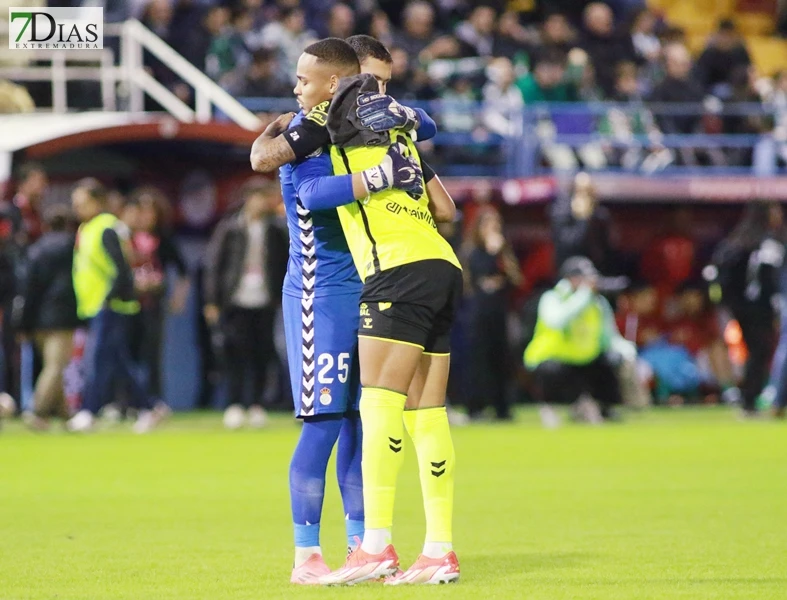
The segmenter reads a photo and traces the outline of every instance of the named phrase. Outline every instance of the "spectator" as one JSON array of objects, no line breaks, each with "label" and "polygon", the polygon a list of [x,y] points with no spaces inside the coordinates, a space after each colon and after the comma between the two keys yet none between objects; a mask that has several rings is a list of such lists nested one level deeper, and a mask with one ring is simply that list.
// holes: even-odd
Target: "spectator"
[{"label": "spectator", "polygon": [[776,273],[784,261],[783,211],[778,203],[756,202],[747,205],[742,220],[714,252],[713,261],[717,284],[721,290],[721,300],[739,323],[748,352],[743,381],[741,385],[743,417],[755,416],[757,411],[756,400],[766,384],[770,359],[775,339],[773,324],[775,315],[773,304],[777,288]]},{"label": "spectator", "polygon": [[[729,101],[733,103],[749,103],[760,104],[764,101],[757,88],[757,76],[756,69],[752,66],[741,65],[733,69],[729,77]],[[762,114],[752,114],[746,115],[732,114],[724,117],[723,122],[724,132],[731,134],[763,135],[774,129],[770,118]],[[753,153],[751,148],[731,148],[727,150],[730,164],[745,165],[752,164]],[[775,169],[775,164],[759,166],[771,172]],[[775,163],[775,155],[770,151],[769,162]],[[773,150],[772,140],[767,139],[766,143]]]},{"label": "spectator", "polygon": [[[629,170],[641,169],[646,172],[651,173],[663,169],[673,161],[673,154],[661,144],[663,136],[652,114],[645,106],[638,88],[636,64],[629,62],[620,62],[618,66],[613,100],[627,106],[610,108],[600,126],[600,133],[610,136],[620,145],[607,150],[608,160]],[[643,143],[638,138],[647,137],[649,145],[646,151],[643,147]]]},{"label": "spectator", "polygon": [[170,31],[173,15],[172,4],[167,0],[150,0],[146,5],[141,15],[141,20],[144,25],[165,41],[170,41]]},{"label": "spectator", "polygon": [[42,232],[42,224],[40,214],[49,183],[46,172],[41,165],[34,163],[27,163],[20,168],[18,174],[19,184],[10,209],[17,243],[22,247],[37,240]]},{"label": "spectator", "polygon": [[[526,105],[547,102],[571,102],[579,100],[579,90],[574,82],[567,78],[565,56],[558,49],[552,49],[539,56],[532,73],[526,75],[517,81],[517,85],[521,91]],[[591,133],[594,127],[594,121],[590,116],[556,108],[549,109],[543,108],[537,112],[538,121],[535,130],[541,144],[540,149],[547,163],[555,170],[575,170],[577,166],[577,159],[572,147],[563,143],[555,143],[554,138],[559,133]],[[590,168],[602,167],[603,153],[593,144],[583,144],[577,151]]]},{"label": "spectator", "polygon": [[[172,29],[173,10],[169,0],[151,0],[145,7],[141,17],[142,23],[164,41],[170,44],[174,43],[171,36]],[[150,52],[145,51],[143,55],[143,64],[145,68],[157,81],[170,88],[176,83],[177,79],[174,73],[162,62]],[[204,65],[196,64],[197,68],[204,68]],[[149,100],[146,106],[153,107]]]},{"label": "spectator", "polygon": [[618,35],[614,29],[613,13],[609,6],[602,2],[594,2],[587,6],[583,14],[584,28],[585,29],[580,47],[587,53],[596,71],[596,75],[600,86],[607,95],[611,95],[614,90],[616,65],[622,61],[632,61],[636,59],[631,37]]},{"label": "spectator", "polygon": [[316,33],[306,29],[305,17],[302,8],[294,7],[282,11],[280,20],[268,23],[262,30],[260,41],[264,47],[279,51],[279,78],[294,85],[296,81],[295,73],[298,59],[304,48],[316,40]]},{"label": "spectator", "polygon": [[488,57],[492,56],[495,39],[494,35],[497,17],[495,8],[489,5],[481,4],[474,7],[468,19],[456,27],[455,34],[461,43],[463,55],[468,56]]},{"label": "spectator", "polygon": [[563,53],[563,55],[568,55],[569,51],[575,46],[576,38],[576,34],[565,15],[561,13],[550,13],[545,18],[540,27],[540,44],[531,50],[535,58],[541,53],[555,49]]},{"label": "spectator", "polygon": [[79,325],[72,275],[73,254],[75,239],[69,212],[64,206],[53,206],[45,212],[44,235],[28,249],[27,274],[21,294],[24,302],[18,329],[23,336],[32,340],[42,357],[42,369],[35,386],[33,411],[29,424],[34,430],[46,430],[49,426],[49,418],[55,417],[67,420],[69,416],[64,394],[63,373],[72,356],[72,343],[74,331]]},{"label": "spectator", "polygon": [[387,87],[387,93],[393,97],[402,100],[427,100],[434,99],[437,95],[426,73],[418,67],[410,68],[408,55],[404,49],[398,47],[390,48],[392,59],[392,75]]},{"label": "spectator", "polygon": [[[664,103],[690,103],[699,104],[704,98],[704,91],[699,83],[691,75],[692,64],[690,55],[686,47],[680,44],[671,44],[665,47],[664,52],[666,67],[666,76],[663,80],[654,90],[650,98],[653,102]],[[701,116],[696,114],[678,115],[671,113],[659,115],[658,122],[661,130],[668,134],[692,134],[700,131],[702,124]],[[679,154],[684,164],[691,165],[697,164],[697,158],[694,148],[680,148]]]},{"label": "spectator", "polygon": [[659,303],[659,298],[656,288],[644,281],[635,281],[623,292],[618,300],[618,309],[616,318],[617,324],[624,337],[641,348],[650,341],[659,337],[665,333],[665,328],[661,314]]},{"label": "spectator", "polygon": [[524,104],[521,92],[515,84],[515,75],[513,65],[509,58],[501,57],[493,60],[486,69],[489,81],[483,88],[484,107],[483,122],[487,129],[491,132],[504,137],[512,137],[522,134],[522,121],[521,114]]},{"label": "spectator", "polygon": [[128,229],[107,211],[107,194],[104,187],[93,178],[79,181],[71,195],[74,211],[81,222],[74,251],[73,283],[77,302],[77,313],[80,318],[89,321],[84,361],[86,372],[82,409],[67,422],[69,430],[77,432],[89,431],[93,426],[95,417],[103,405],[109,401],[113,385],[120,378],[128,381],[134,405],[141,411],[133,429],[138,433],[145,433],[155,426],[156,420],[144,382],[132,358],[130,343],[130,331],[133,316],[139,312],[139,304],[134,295],[133,275],[125,253],[128,248]]},{"label": "spectator", "polygon": [[227,85],[227,79],[236,76],[235,73],[247,70],[251,61],[247,41],[250,37],[253,24],[253,16],[250,11],[237,12],[233,15],[231,26],[223,29],[211,42],[207,55],[205,69],[206,74],[222,85]]},{"label": "spectator", "polygon": [[606,208],[598,205],[594,186],[591,178],[587,173],[579,172],[574,179],[573,188],[568,202],[557,203],[551,212],[550,217],[555,250],[555,264],[559,269],[570,256],[587,256],[595,264],[599,265],[602,274],[609,275],[614,270],[613,251],[613,238],[610,214]]},{"label": "spectator", "polygon": [[657,63],[660,59],[661,55],[661,42],[655,32],[657,20],[655,15],[648,8],[642,8],[632,13],[630,20],[630,26],[629,31],[636,58],[636,62],[641,65]]},{"label": "spectator", "polygon": [[276,51],[264,47],[254,52],[251,64],[248,71],[244,73],[242,79],[230,85],[229,89],[233,95],[241,97],[291,97],[293,88],[286,81],[281,79],[279,75],[280,71]]},{"label": "spectator", "polygon": [[11,201],[0,201],[0,281],[3,285],[0,292],[0,391],[13,394],[17,391],[17,372],[13,360],[17,348],[12,318],[14,299],[17,292],[17,283],[23,271],[25,252],[28,244],[36,240],[41,234],[40,210],[48,187],[48,178],[42,166],[34,163],[27,163],[22,165],[17,174],[18,181],[17,192]]},{"label": "spectator", "polygon": [[575,86],[565,80],[565,55],[557,50],[552,50],[540,56],[531,73],[524,76],[517,80],[517,85],[521,92],[525,104],[531,104],[543,102],[569,102],[578,100],[578,91]]},{"label": "spectator", "polygon": [[597,293],[598,273],[589,258],[575,256],[566,260],[560,271],[561,279],[555,288],[543,294],[538,305],[538,315],[534,335],[524,353],[525,366],[535,375],[535,396],[540,405],[541,418],[546,427],[559,426],[559,418],[552,407],[556,404],[573,404],[584,394],[589,394],[602,405],[600,413],[586,401],[581,401],[580,410],[591,423],[616,417],[612,408],[621,403],[621,397],[617,369],[624,360],[631,361],[636,360],[636,347],[619,334],[611,307],[605,298]]},{"label": "spectator", "polygon": [[273,221],[280,198],[275,182],[266,182],[247,186],[243,193],[244,203],[242,210],[225,218],[214,232],[207,251],[204,276],[205,318],[210,327],[219,326],[225,338],[226,371],[229,387],[229,406],[225,412],[225,426],[232,428],[240,427],[246,415],[251,427],[263,427],[266,421],[266,415],[262,403],[269,366],[275,361],[274,334],[274,317],[280,300],[288,253],[287,234]]},{"label": "spectator", "polygon": [[442,126],[445,131],[456,133],[472,133],[480,124],[475,104],[477,100],[472,82],[469,78],[458,75],[452,75],[447,87],[441,92],[442,108]]},{"label": "spectator", "polygon": [[529,44],[533,37],[519,22],[516,13],[512,11],[507,11],[502,14],[498,20],[497,25],[497,30],[493,44],[492,56],[497,57],[506,57],[518,63],[526,61],[525,55]]},{"label": "spectator", "polygon": [[734,23],[728,19],[724,19],[719,24],[718,31],[711,39],[697,61],[696,70],[696,77],[704,91],[715,95],[723,99],[729,98],[731,94],[731,76],[735,71],[737,67],[747,67],[751,65],[751,59],[744,43],[737,31]]},{"label": "spectator", "polygon": [[387,14],[380,10],[376,10],[372,15],[371,22],[369,28],[369,35],[370,35],[378,40],[385,46],[390,49],[395,44],[393,27]]},{"label": "spectator", "polygon": [[734,387],[735,383],[728,351],[723,339],[717,312],[709,301],[707,286],[705,282],[690,281],[681,286],[677,293],[678,313],[668,324],[670,342],[683,346],[688,350],[697,364],[703,381],[710,383],[723,393]]},{"label": "spectator", "polygon": [[502,218],[496,210],[489,208],[478,214],[473,235],[473,246],[467,257],[467,274],[469,281],[468,331],[469,362],[468,381],[468,413],[471,418],[478,418],[487,406],[493,406],[497,419],[506,420],[511,417],[506,395],[506,386],[509,376],[508,354],[510,349],[507,326],[508,293],[521,283],[521,275],[517,259],[504,236]]},{"label": "spectator", "polygon": [[673,295],[681,285],[698,275],[696,265],[697,249],[693,234],[694,229],[692,211],[686,207],[682,207],[673,213],[673,218],[664,232],[656,236],[645,248],[642,254],[639,271],[647,281],[655,286],[659,293],[660,298],[666,299]]},{"label": "spectator", "polygon": [[136,318],[138,324],[135,330],[139,360],[147,374],[148,391],[159,409],[167,410],[159,403],[163,400],[162,379],[162,354],[164,342],[164,326],[167,309],[165,305],[168,289],[167,280],[168,271],[171,267],[176,271],[178,279],[169,300],[169,311],[178,315],[184,311],[190,287],[186,263],[173,238],[170,228],[171,205],[161,191],[153,187],[144,187],[132,193],[130,205],[136,208],[137,216],[131,232],[129,257],[134,276],[135,288],[141,309]]},{"label": "spectator", "polygon": [[460,55],[461,45],[455,36],[443,35],[434,27],[434,10],[431,4],[422,0],[413,0],[405,8],[403,15],[403,32],[395,38],[396,45],[407,51],[411,68],[416,69],[420,64],[440,58],[454,58]]},{"label": "spectator", "polygon": [[342,39],[352,36],[355,31],[355,14],[352,8],[345,4],[341,3],[335,3],[330,10],[328,20],[328,37],[336,37]]}]

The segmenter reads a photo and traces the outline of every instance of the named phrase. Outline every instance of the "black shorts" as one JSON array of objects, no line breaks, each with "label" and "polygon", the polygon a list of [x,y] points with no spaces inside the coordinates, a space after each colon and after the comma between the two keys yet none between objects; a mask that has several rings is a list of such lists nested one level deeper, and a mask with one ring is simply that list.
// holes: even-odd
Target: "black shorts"
[{"label": "black shorts", "polygon": [[420,346],[428,354],[448,354],[450,350],[450,332],[461,299],[463,282],[461,270],[448,261],[436,259],[420,261],[382,271],[367,278],[361,294],[359,336],[373,337]]}]

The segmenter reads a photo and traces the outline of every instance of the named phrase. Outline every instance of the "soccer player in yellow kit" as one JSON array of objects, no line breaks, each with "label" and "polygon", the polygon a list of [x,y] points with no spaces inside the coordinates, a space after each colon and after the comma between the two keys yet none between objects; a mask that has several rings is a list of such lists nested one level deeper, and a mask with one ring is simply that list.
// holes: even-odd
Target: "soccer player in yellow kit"
[{"label": "soccer player in yellow kit", "polygon": [[[452,522],[455,455],[445,408],[445,397],[450,361],[449,336],[462,291],[461,265],[447,241],[438,233],[423,187],[418,191],[391,188],[384,166],[393,149],[386,146],[331,147],[331,160],[336,177],[352,178],[355,201],[337,209],[354,262],[364,284],[360,302],[359,349],[362,391],[360,407],[364,435],[362,467],[364,486],[365,533],[362,545],[351,554],[343,568],[319,580],[325,584],[350,584],[388,576],[387,584],[446,583],[459,579],[459,565],[452,547]],[[392,525],[396,480],[403,460],[402,445],[405,427],[412,438],[417,454],[427,522],[426,541],[421,555],[407,572],[399,573],[399,560],[392,544]],[[394,154],[419,161],[417,151],[410,137],[398,129],[390,133]],[[307,203],[322,201],[318,197],[325,176],[299,186],[298,193]],[[418,391],[407,405],[408,392],[415,387]]]}]

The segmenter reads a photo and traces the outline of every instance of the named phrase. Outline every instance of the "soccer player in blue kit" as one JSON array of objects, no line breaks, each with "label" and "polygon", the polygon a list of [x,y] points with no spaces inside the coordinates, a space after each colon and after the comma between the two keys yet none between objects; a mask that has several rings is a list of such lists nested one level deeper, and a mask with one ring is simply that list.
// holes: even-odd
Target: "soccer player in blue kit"
[{"label": "soccer player in blue kit", "polygon": [[[364,532],[361,469],[361,427],[358,406],[360,387],[357,351],[358,303],[362,287],[335,209],[319,210],[320,206],[304,206],[296,193],[298,179],[310,178],[331,168],[330,157],[322,148],[329,142],[325,122],[328,105],[341,77],[359,73],[359,62],[352,47],[340,39],[327,39],[308,47],[300,58],[295,93],[302,111],[292,119],[284,136],[279,134],[289,120],[287,114],[272,124],[255,143],[251,156],[254,170],[270,170],[270,161],[293,161],[281,167],[280,176],[290,235],[290,258],[284,286],[283,306],[290,373],[296,414],[304,424],[290,467],[290,486],[296,550],[291,582],[310,585],[331,571],[323,560],[320,544],[320,524],[328,459],[338,439],[337,477],[344,506],[348,545],[351,549]],[[382,175],[391,187],[399,185],[397,169],[410,172],[405,157],[394,156],[373,175]],[[403,118],[411,118],[413,128],[420,126],[432,137],[435,124],[423,113],[402,109]],[[390,102],[383,102],[368,112],[369,119],[387,118]]]}]

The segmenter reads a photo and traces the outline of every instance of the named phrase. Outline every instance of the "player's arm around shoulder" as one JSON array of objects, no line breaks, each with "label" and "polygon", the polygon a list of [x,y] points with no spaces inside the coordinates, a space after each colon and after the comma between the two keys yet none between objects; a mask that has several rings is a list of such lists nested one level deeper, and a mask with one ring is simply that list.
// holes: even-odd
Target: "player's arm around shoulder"
[{"label": "player's arm around shoulder", "polygon": [[258,172],[271,172],[284,165],[296,160],[303,160],[318,151],[331,140],[326,127],[327,111],[330,103],[326,101],[314,107],[296,124],[290,127],[296,115],[292,113],[287,113],[281,116],[271,123],[253,144],[250,158],[252,169]]},{"label": "player's arm around shoulder", "polygon": [[453,222],[456,217],[456,206],[454,200],[430,165],[422,160],[421,163],[429,204],[429,209],[434,219],[438,223],[444,223]]},{"label": "player's arm around shoulder", "polygon": [[250,156],[251,167],[255,172],[266,173],[271,172],[295,159],[295,153],[283,135],[295,115],[294,113],[286,113],[281,115],[267,126],[261,135],[253,143]]},{"label": "player's arm around shoulder", "polygon": [[352,202],[356,199],[352,175],[345,175],[335,176],[329,153],[324,149],[316,155],[294,163],[292,173],[292,181],[299,199],[305,208],[311,211],[334,209]]}]

